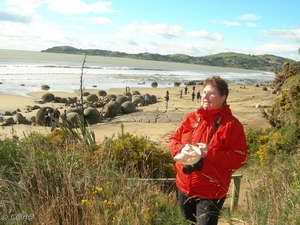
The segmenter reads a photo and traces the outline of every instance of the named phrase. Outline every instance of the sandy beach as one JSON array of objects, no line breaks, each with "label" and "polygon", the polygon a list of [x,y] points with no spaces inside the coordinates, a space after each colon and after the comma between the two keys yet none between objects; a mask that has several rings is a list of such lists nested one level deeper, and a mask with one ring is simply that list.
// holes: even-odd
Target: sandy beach
[{"label": "sandy beach", "polygon": [[[255,107],[259,105],[262,107],[269,107],[276,95],[272,94],[272,90],[269,86],[267,91],[263,91],[261,87],[255,87],[255,84],[246,86],[234,84],[235,85],[229,85],[230,91],[227,104],[229,104],[234,116],[238,118],[244,126],[245,129],[252,128],[269,127],[268,122],[262,117],[261,108]],[[137,90],[142,94],[153,94],[157,96],[158,102],[147,106],[138,107],[138,111],[148,114],[160,112],[175,112],[180,111],[186,113],[195,110],[199,107],[200,103],[191,99],[191,93],[182,96],[184,97],[179,99],[179,91],[184,87],[174,87],[172,88],[142,88],[132,89],[131,91]],[[124,131],[136,135],[146,137],[167,149],[169,135],[175,131],[180,122],[168,122],[164,123],[156,122],[123,122],[124,127]],[[28,97],[8,95],[0,95],[1,110],[7,111],[20,109],[22,114],[27,118],[36,115],[36,110],[25,113],[28,106],[38,105],[34,100],[40,99],[44,92],[28,93]],[[34,131],[40,132],[44,134],[50,133],[50,127],[23,125],[18,124],[13,126],[0,126],[0,139],[9,138],[15,135],[22,138]],[[121,131],[121,122],[107,122],[94,124],[90,127],[95,133],[96,141],[99,142],[103,141],[105,137],[117,136]],[[80,96],[79,93],[52,92],[55,96],[68,97]],[[47,106],[58,107],[62,113],[64,108],[64,104],[50,103],[39,105],[42,107]],[[125,89],[118,88],[107,91],[108,94],[121,94],[125,92]],[[169,106],[167,110],[165,108],[164,96],[168,89],[170,96]],[[203,86],[197,86],[195,91],[202,90]],[[225,204],[230,205],[230,197]],[[94,90],[90,90],[90,93],[98,93]],[[243,192],[239,194],[241,199],[244,194]],[[219,224],[228,224],[228,223],[220,221]],[[240,190],[246,190],[244,187]]]},{"label": "sandy beach", "polygon": [[[256,88],[254,84],[245,86],[231,83],[229,96],[227,101],[233,113],[242,123],[245,129],[257,127],[265,127],[269,126],[267,121],[262,117],[261,108],[257,108],[256,106],[266,107],[270,106],[276,95],[272,94],[272,90],[269,86],[267,91],[263,91],[261,86]],[[192,87],[189,85],[189,93],[180,98],[179,91],[185,87],[181,87],[163,88],[149,88],[143,87],[130,90],[131,92],[135,90],[139,91],[142,95],[146,93],[157,96],[158,103],[138,107],[139,111],[150,113],[159,111],[161,112],[181,111],[185,113],[195,110],[199,107],[200,103],[196,99],[192,101],[191,93]],[[146,136],[150,139],[165,146],[167,145],[167,140],[170,133],[174,132],[180,121],[176,122],[159,123],[131,122],[123,122],[124,127],[124,131],[141,136]],[[37,110],[27,112],[28,106],[38,105],[41,107],[49,106],[58,108],[62,112],[65,106],[61,103],[50,103],[40,104],[34,101],[41,98],[45,91],[29,93],[26,96],[6,95],[1,95],[0,101],[1,111],[11,111],[19,109],[21,114],[25,117],[29,118],[36,115]],[[45,134],[50,133],[50,129],[47,127],[17,124],[12,126],[1,126],[0,135],[0,139],[9,138],[15,135],[22,138],[32,131],[37,131]],[[121,123],[111,121],[102,123],[94,124],[91,127],[95,133],[97,142],[101,142],[106,137],[111,137],[121,132]],[[48,91],[59,97],[81,97],[78,92],[71,93],[63,92],[53,92]],[[114,88],[106,92],[109,94],[115,94],[117,95],[125,93],[125,88]],[[170,96],[168,109],[165,108],[164,96],[168,89]],[[96,95],[98,90],[84,90]],[[196,92],[204,88],[200,85],[196,87]]]}]

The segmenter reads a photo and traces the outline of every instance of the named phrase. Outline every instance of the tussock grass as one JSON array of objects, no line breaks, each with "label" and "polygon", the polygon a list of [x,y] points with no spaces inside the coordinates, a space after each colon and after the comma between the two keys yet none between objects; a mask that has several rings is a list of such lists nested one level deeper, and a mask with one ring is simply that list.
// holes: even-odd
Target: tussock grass
[{"label": "tussock grass", "polygon": [[[91,146],[90,138],[82,138],[89,133],[93,136],[93,132],[85,130],[85,135],[71,135],[66,135],[67,129],[58,129],[46,137],[35,132],[18,142],[7,140],[1,142],[0,155],[9,158],[1,167],[1,187],[0,191],[1,201],[1,208],[0,215],[8,215],[7,224],[16,224],[15,214],[21,215],[22,223],[39,224],[117,224],[181,224],[185,223],[177,206],[176,191],[166,191],[162,187],[153,183],[139,180],[140,176],[151,177],[151,172],[146,168],[141,171],[141,167],[135,167],[131,162],[120,164],[124,167],[121,169],[116,157],[112,156],[106,144]],[[105,141],[113,143],[112,138]],[[6,155],[12,151],[11,157]],[[48,140],[50,136],[52,141]]]},{"label": "tussock grass", "polygon": [[[79,125],[76,129],[69,125],[59,124],[64,126],[45,136],[34,132],[22,139],[4,140],[0,142],[0,182],[1,186],[0,193],[1,198],[0,211],[2,218],[6,218],[5,224],[14,224],[18,222],[25,224],[102,224],[106,225],[123,224],[187,224],[181,213],[177,203],[176,190],[166,188],[153,182],[146,182],[138,178],[145,178],[174,176],[167,172],[171,163],[158,144],[146,138],[136,136],[121,132],[120,136],[108,138],[101,144],[94,143],[94,132],[87,127]],[[241,191],[245,194],[240,198],[238,210],[231,212],[225,206],[222,215],[222,221],[226,220],[230,224],[273,225],[290,224],[300,224],[298,213],[300,209],[299,197],[300,191],[300,159],[297,149],[294,144],[293,151],[286,151],[280,155],[274,148],[267,151],[263,163],[259,149],[264,145],[281,146],[265,138],[267,131],[259,130],[255,133],[252,129],[248,137],[249,143],[253,142],[247,165],[240,171],[243,175],[244,180]],[[285,138],[285,143],[297,143],[295,135],[290,135],[290,141]],[[255,140],[261,140],[260,144],[254,144]]]}]

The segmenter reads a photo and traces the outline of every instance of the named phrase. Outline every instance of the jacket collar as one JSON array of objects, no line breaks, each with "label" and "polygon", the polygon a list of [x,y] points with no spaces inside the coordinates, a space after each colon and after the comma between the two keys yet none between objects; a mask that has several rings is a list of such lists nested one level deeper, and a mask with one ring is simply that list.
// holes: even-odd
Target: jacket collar
[{"label": "jacket collar", "polygon": [[198,107],[197,114],[200,114],[200,117],[207,118],[215,118],[217,116],[224,116],[226,114],[231,114],[231,109],[230,111],[229,105],[225,105],[220,108],[207,110],[202,107],[202,105],[199,109]]}]

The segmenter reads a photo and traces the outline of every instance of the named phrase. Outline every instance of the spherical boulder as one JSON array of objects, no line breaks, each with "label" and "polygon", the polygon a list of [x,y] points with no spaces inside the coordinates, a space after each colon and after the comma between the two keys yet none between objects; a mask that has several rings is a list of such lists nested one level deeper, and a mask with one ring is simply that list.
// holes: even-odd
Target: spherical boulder
[{"label": "spherical boulder", "polygon": [[150,95],[147,93],[143,95],[144,100],[144,104],[147,105],[147,104],[151,104],[151,102]]},{"label": "spherical boulder", "polygon": [[189,85],[196,85],[196,82],[192,80],[193,81],[188,81],[184,84]]},{"label": "spherical boulder", "polygon": [[65,97],[62,97],[60,103],[67,103],[68,101],[69,100]]},{"label": "spherical boulder", "polygon": [[125,97],[127,96],[121,95],[117,97],[116,100],[116,101],[120,103],[121,106],[124,102],[129,101],[129,98]]},{"label": "spherical boulder", "polygon": [[39,109],[38,110],[36,114],[36,124],[43,126],[45,123],[45,113],[47,109],[50,111],[51,114],[53,110],[51,107],[43,107]]},{"label": "spherical boulder", "polygon": [[121,106],[119,102],[114,101],[110,101],[110,102],[106,104],[103,108],[104,115],[107,117],[114,117],[118,115],[119,114],[121,110]]},{"label": "spherical boulder", "polygon": [[144,97],[140,95],[134,95],[132,101],[132,103],[136,104],[134,105],[139,105],[140,104],[144,105]]},{"label": "spherical boulder", "polygon": [[57,96],[54,97],[54,102],[59,103],[61,103],[62,99],[61,97]]},{"label": "spherical boulder", "polygon": [[135,104],[129,101],[124,102],[121,106],[121,109],[122,113],[127,114],[134,112],[136,109],[136,108]]},{"label": "spherical boulder", "polygon": [[91,94],[87,96],[87,101],[90,102],[97,102],[99,99],[97,95],[95,94]]},{"label": "spherical boulder", "polygon": [[66,110],[67,114],[73,112],[75,112],[81,116],[85,115],[84,114],[81,108],[69,108]]},{"label": "spherical boulder", "polygon": [[91,95],[89,94],[91,93],[86,91],[82,93],[84,97],[85,96]]},{"label": "spherical boulder", "polygon": [[132,99],[132,94],[130,92],[126,92],[122,94],[127,97],[129,100],[130,102]]},{"label": "spherical boulder", "polygon": [[150,104],[158,103],[157,102],[157,97],[154,95],[150,95]]},{"label": "spherical boulder", "polygon": [[155,81],[151,83],[151,87],[156,88],[158,85],[159,84]]},{"label": "spherical boulder", "polygon": [[179,87],[181,84],[181,82],[174,82],[174,87]]},{"label": "spherical boulder", "polygon": [[42,85],[41,88],[41,90],[45,90],[46,91],[50,89],[50,86],[46,85]]},{"label": "spherical boulder", "polygon": [[107,92],[103,90],[99,90],[98,93],[99,96],[107,96]]},{"label": "spherical boulder", "polygon": [[83,123],[83,120],[82,115],[81,117],[78,113],[74,112],[71,112],[67,114],[67,118],[66,118],[73,126],[77,126],[80,120],[81,123]]},{"label": "spherical boulder", "polygon": [[46,93],[40,98],[45,102],[51,102],[55,100],[55,98],[54,94],[50,93]]},{"label": "spherical boulder", "polygon": [[95,108],[89,107],[84,110],[84,116],[85,120],[86,120],[90,123],[96,123],[100,122],[100,117],[101,119],[100,112]]},{"label": "spherical boulder", "polygon": [[132,92],[132,96],[136,95],[140,95],[140,92],[136,90],[135,90],[133,91]]},{"label": "spherical boulder", "polygon": [[117,97],[115,94],[110,94],[106,96],[106,98],[111,100],[115,101]]}]

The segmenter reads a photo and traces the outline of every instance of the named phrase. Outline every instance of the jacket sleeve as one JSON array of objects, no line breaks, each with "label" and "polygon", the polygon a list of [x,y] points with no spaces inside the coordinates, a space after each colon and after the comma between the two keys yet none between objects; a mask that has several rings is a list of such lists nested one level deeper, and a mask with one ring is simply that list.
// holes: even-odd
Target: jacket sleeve
[{"label": "jacket sleeve", "polygon": [[183,141],[183,135],[186,137],[190,135],[188,134],[192,131],[193,127],[189,124],[191,124],[191,120],[193,120],[193,116],[194,117],[192,113],[187,114],[182,121],[179,126],[176,130],[175,133],[171,134],[169,138],[169,149],[172,156],[173,157],[180,153],[182,148],[189,142]]},{"label": "jacket sleeve", "polygon": [[215,165],[221,168],[235,170],[241,168],[246,162],[247,155],[248,149],[245,136],[244,129],[242,125],[238,120],[235,120],[225,125],[225,129],[218,138],[218,142],[211,146],[205,158],[210,161],[210,163]]}]

